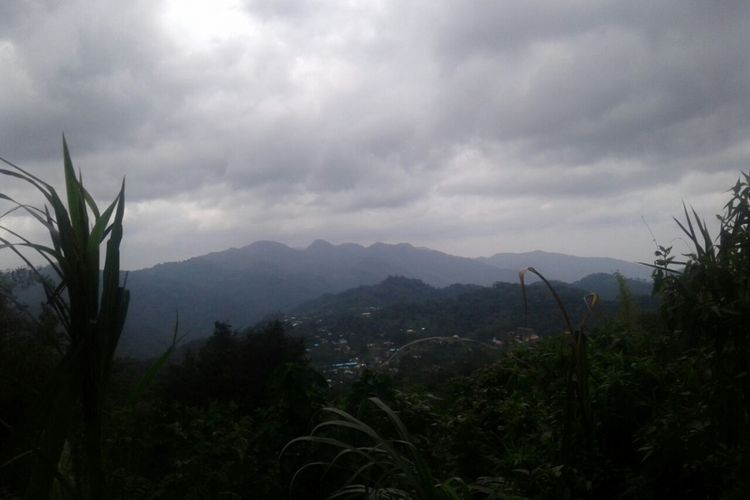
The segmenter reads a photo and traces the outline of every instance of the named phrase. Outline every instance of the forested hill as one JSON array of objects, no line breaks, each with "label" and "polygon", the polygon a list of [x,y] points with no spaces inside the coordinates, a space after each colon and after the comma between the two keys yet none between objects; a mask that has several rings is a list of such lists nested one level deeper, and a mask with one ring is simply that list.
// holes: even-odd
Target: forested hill
[{"label": "forested hill", "polygon": [[[615,274],[604,273],[594,273],[572,283],[572,286],[597,294],[602,298],[611,300],[616,299],[621,289]],[[639,296],[647,296],[651,295],[653,284],[651,280],[624,278],[624,281],[631,294]]]},{"label": "forested hill", "polygon": [[[180,331],[188,334],[189,339],[209,335],[215,321],[223,321],[241,328],[255,323],[271,313],[288,311],[305,302],[327,294],[378,283],[390,276],[403,276],[419,280],[432,287],[444,287],[439,291],[428,292],[436,298],[454,295],[464,289],[448,286],[456,283],[487,286],[497,282],[518,283],[518,267],[503,269],[474,259],[464,258],[406,244],[389,244],[377,243],[367,247],[354,244],[334,245],[318,239],[307,248],[299,249],[268,241],[257,242],[242,248],[231,249],[193,258],[185,261],[161,264],[148,269],[131,271],[128,277],[131,299],[130,311],[120,346],[119,354],[139,357],[154,355],[163,350],[170,340],[176,316],[179,312]],[[388,300],[401,303],[410,290],[406,287],[388,289]],[[540,270],[555,278],[555,270],[539,266]],[[578,280],[585,275],[575,275]]]},{"label": "forested hill", "polygon": [[489,285],[497,281],[517,281],[517,270],[505,270],[470,259],[404,244],[393,245],[377,243],[368,247],[352,244],[335,245],[319,240],[304,249],[295,249],[279,243],[263,241],[242,248],[213,253],[180,262],[161,264],[153,268],[129,272],[128,285],[131,291],[131,304],[125,332],[121,341],[120,354],[138,356],[156,354],[169,343],[177,310],[180,318],[181,331],[186,332],[193,338],[210,334],[215,320],[224,321],[240,327],[251,325],[273,311],[284,311],[326,293],[332,293],[363,285],[376,284],[391,275],[401,275],[419,279],[433,286],[446,286],[456,283]]},{"label": "forested hill", "polygon": [[390,276],[383,281],[375,285],[365,285],[357,287],[335,294],[326,294],[292,309],[292,314],[334,314],[349,311],[361,312],[373,307],[381,308],[401,304],[417,304],[456,297],[485,288],[479,285],[467,285],[455,284],[442,288],[433,287],[418,279],[408,278],[401,276]]},{"label": "forested hill", "polygon": [[[456,335],[483,341],[506,338],[524,327],[532,328],[539,336],[564,330],[561,313],[548,289],[539,282],[527,287],[528,315],[524,313],[523,293],[519,284],[497,283],[490,287],[472,286],[454,286],[438,289],[416,280],[399,277],[391,277],[375,286],[365,286],[318,298],[292,310],[287,319],[295,326],[294,333],[316,339],[320,335],[344,338],[356,352],[368,343],[394,342],[395,347],[421,337],[446,336]],[[575,323],[587,312],[583,297],[594,290],[590,288],[585,289],[559,282],[552,282]],[[615,299],[603,299],[597,308],[593,324],[614,315],[618,309]],[[639,310],[654,310],[655,302],[650,296],[636,295],[632,299]],[[605,282],[599,277],[598,282]]]}]

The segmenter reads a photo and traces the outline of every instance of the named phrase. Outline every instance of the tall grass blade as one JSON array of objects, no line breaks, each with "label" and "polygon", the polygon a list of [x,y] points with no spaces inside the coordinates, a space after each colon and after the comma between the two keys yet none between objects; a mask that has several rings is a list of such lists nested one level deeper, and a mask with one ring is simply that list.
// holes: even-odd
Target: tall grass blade
[{"label": "tall grass blade", "polygon": [[165,351],[148,369],[145,374],[141,377],[136,385],[131,391],[128,397],[128,406],[133,406],[140,400],[145,392],[153,383],[157,376],[163,369],[166,364],[176,350],[178,345],[185,335],[178,337],[179,327],[179,315],[175,320],[175,324],[171,343]]},{"label": "tall grass blade", "polygon": [[525,315],[528,311],[528,306],[525,282],[525,274],[528,272],[532,273],[539,277],[550,291],[560,310],[564,320],[565,324],[570,332],[573,332],[573,328],[568,313],[555,289],[544,276],[533,267],[529,267],[519,271],[519,275],[524,301],[524,305]]},{"label": "tall grass blade", "polygon": [[[324,476],[334,470],[351,469],[346,481],[327,498],[361,498],[363,494],[368,498],[415,498],[426,499],[457,498],[448,483],[438,484],[426,462],[417,450],[406,427],[395,412],[387,405],[376,397],[368,400],[379,408],[386,416],[395,429],[399,439],[387,439],[381,435],[368,425],[344,411],[334,408],[327,408],[323,410],[339,418],[319,423],[309,435],[294,439],[287,444],[282,451],[282,456],[293,445],[304,442],[332,447],[338,450],[330,460],[309,462],[298,469],[292,479],[290,487],[293,488],[300,475],[311,468],[320,466],[324,468]],[[371,444],[356,446],[339,439],[315,434],[327,431],[349,430],[368,438]],[[341,463],[346,456],[361,459],[356,465],[346,465]]]},{"label": "tall grass blade", "polygon": [[[593,421],[590,396],[588,385],[588,368],[586,352],[587,339],[584,330],[594,308],[598,302],[598,296],[592,293],[583,298],[588,308],[577,329],[573,328],[569,315],[562,301],[554,288],[544,276],[532,267],[520,270],[519,276],[524,297],[525,314],[527,311],[526,289],[524,279],[526,272],[531,272],[542,280],[555,300],[562,314],[564,321],[572,340],[571,345],[572,354],[568,362],[566,377],[566,395],[564,428],[561,454],[566,463],[571,462],[573,455],[574,430],[577,423],[582,431],[584,444],[587,450],[591,449],[593,430]],[[576,407],[579,413],[576,417]]]},{"label": "tall grass blade", "polygon": [[[50,185],[9,161],[0,158],[9,168],[0,169],[0,174],[27,182],[33,186],[44,196],[46,203],[43,211],[17,202],[4,195],[0,197],[24,209],[47,229],[53,246],[36,244],[5,228],[6,232],[21,241],[16,242],[1,238],[4,247],[9,248],[33,270],[43,284],[47,299],[65,329],[69,342],[48,392],[48,409],[37,449],[37,459],[26,494],[27,499],[47,499],[52,493],[55,482],[65,488],[58,465],[66,441],[79,439],[71,430],[72,419],[76,408],[80,407],[84,436],[82,446],[73,446],[73,497],[98,500],[106,497],[102,449],[102,430],[104,397],[114,354],[126,317],[129,299],[128,291],[119,284],[119,248],[122,238],[122,223],[124,212],[124,180],[117,198],[102,212],[83,185],[82,176],[76,177],[67,142],[63,136],[63,162],[66,196],[65,204]],[[59,280],[59,286],[50,285],[19,248],[31,249],[48,261]],[[100,246],[107,238],[104,265],[100,278]]]}]

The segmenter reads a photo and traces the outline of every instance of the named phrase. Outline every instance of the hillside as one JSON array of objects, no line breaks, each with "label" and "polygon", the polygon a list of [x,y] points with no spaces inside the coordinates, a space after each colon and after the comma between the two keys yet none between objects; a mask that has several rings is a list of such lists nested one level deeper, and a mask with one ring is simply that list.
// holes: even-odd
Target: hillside
[{"label": "hillside", "polygon": [[[612,300],[616,299],[619,294],[619,284],[615,274],[599,273],[594,273],[572,283],[572,285],[581,289],[596,293],[602,298]],[[633,295],[640,296],[650,296],[652,291],[653,285],[651,281],[636,279],[624,278],[626,284],[629,290]]]},{"label": "hillside", "polygon": [[498,253],[490,257],[479,257],[477,261],[494,266],[501,269],[518,269],[531,266],[543,273],[548,279],[569,282],[574,282],[588,275],[596,273],[604,273],[611,274],[617,272],[628,278],[650,280],[651,272],[650,268],[641,264],[617,259],[602,257],[582,257],[542,251],[537,251],[521,253]]},{"label": "hillside", "polygon": [[225,321],[239,327],[250,325],[272,312],[286,310],[326,293],[332,293],[363,285],[375,284],[394,274],[419,279],[431,285],[443,287],[455,283],[489,285],[497,281],[515,281],[517,272],[504,270],[470,259],[404,244],[392,245],[377,243],[368,247],[352,244],[335,245],[319,240],[304,249],[295,249],[279,243],[263,241],[242,248],[213,253],[180,262],[168,263],[129,273],[128,282],[132,299],[126,328],[119,351],[122,355],[141,356],[155,354],[167,344],[173,327],[175,314],[179,312],[181,330],[193,338],[209,335],[216,320]]},{"label": "hillside", "polygon": [[438,300],[456,297],[483,288],[479,285],[466,285],[456,284],[441,288],[431,286],[418,279],[408,278],[401,276],[390,276],[383,281],[375,285],[364,285],[334,294],[326,294],[292,309],[292,314],[326,314],[330,315],[344,313],[349,311],[360,312],[373,307],[380,308],[404,304],[418,304]]},{"label": "hillside", "polygon": [[[549,291],[540,282],[527,287],[528,315],[524,314],[523,293],[519,284],[497,283],[490,287],[457,285],[438,289],[417,280],[400,277],[390,277],[377,285],[363,286],[318,298],[291,310],[285,317],[293,335],[306,338],[313,363],[320,368],[348,362],[380,363],[391,353],[408,343],[423,338],[456,336],[491,344],[498,342],[516,342],[532,333],[541,337],[562,331],[564,327],[560,311]],[[613,275],[595,275],[580,281],[592,285],[585,289],[555,281],[554,285],[575,324],[586,312],[583,297],[602,284],[608,285],[607,277],[616,282]],[[591,325],[601,324],[617,312],[616,300],[604,297],[595,312]],[[656,304],[652,298],[634,293],[636,306],[643,311],[653,310]]]},{"label": "hillside", "polygon": [[[119,350],[121,355],[139,357],[157,354],[168,344],[177,313],[181,330],[190,339],[209,336],[215,321],[223,321],[240,328],[253,324],[272,313],[291,310],[304,303],[322,296],[381,282],[393,275],[419,280],[434,289],[428,293],[419,286],[402,281],[400,289],[391,287],[382,299],[395,303],[414,302],[414,295],[423,295],[422,301],[445,298],[464,292],[464,288],[448,287],[456,283],[477,286],[489,286],[496,282],[518,283],[518,268],[535,265],[551,279],[568,278],[571,282],[583,278],[576,270],[591,269],[601,272],[614,266],[627,271],[626,262],[609,259],[591,259],[536,252],[518,255],[506,262],[512,268],[504,269],[496,258],[495,264],[451,255],[403,243],[394,245],[377,243],[367,247],[355,244],[334,245],[318,239],[306,248],[300,249],[269,241],[260,241],[247,246],[204,255],[181,262],[166,263],[128,273],[128,284],[132,297],[128,319]],[[362,297],[353,292],[348,300],[370,302],[374,297]],[[561,271],[551,266],[554,262],[567,267]],[[324,296],[316,307],[323,307],[327,300]],[[590,283],[580,283],[583,288],[590,289]],[[378,293],[377,289],[370,289],[368,293]],[[337,304],[346,299],[338,297]]]}]

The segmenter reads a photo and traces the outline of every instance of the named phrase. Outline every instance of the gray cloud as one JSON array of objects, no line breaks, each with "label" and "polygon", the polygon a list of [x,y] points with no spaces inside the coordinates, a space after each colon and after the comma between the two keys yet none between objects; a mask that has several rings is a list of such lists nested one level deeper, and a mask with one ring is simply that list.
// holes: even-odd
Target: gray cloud
[{"label": "gray cloud", "polygon": [[406,241],[471,255],[538,247],[581,254],[603,253],[626,258],[647,258],[651,248],[642,248],[643,214],[660,234],[666,234],[683,196],[710,213],[720,209],[721,194],[750,160],[750,68],[745,61],[750,39],[750,12],[746,2],[647,1],[411,2],[264,1],[225,2],[44,2],[4,2],[0,8],[0,117],[0,154],[59,182],[60,132],[66,131],[75,159],[96,197],[111,199],[124,175],[129,183],[127,265],[136,267],[266,238],[300,245],[320,237],[338,241]]}]

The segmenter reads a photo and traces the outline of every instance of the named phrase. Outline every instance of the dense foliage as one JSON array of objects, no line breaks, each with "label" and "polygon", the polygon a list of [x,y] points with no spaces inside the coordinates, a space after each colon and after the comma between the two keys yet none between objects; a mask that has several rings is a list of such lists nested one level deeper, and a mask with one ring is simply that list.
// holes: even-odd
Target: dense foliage
[{"label": "dense foliage", "polygon": [[[286,442],[307,430],[315,413],[323,404],[327,386],[325,380],[308,366],[303,358],[304,350],[300,342],[289,338],[278,322],[238,334],[227,324],[217,322],[213,337],[195,353],[188,352],[184,360],[166,370],[161,380],[136,404],[116,405],[113,414],[110,463],[113,470],[113,490],[116,498],[180,499],[187,498],[263,498],[284,496],[286,490],[277,459],[280,450]],[[131,380],[138,380],[138,375],[131,370]]]},{"label": "dense foliage", "polygon": [[46,309],[39,319],[29,315],[25,309],[17,307],[12,294],[35,279],[32,274],[22,269],[0,274],[0,465],[0,498],[4,498],[4,488],[20,491],[26,486],[27,478],[22,474],[25,470],[23,460],[16,460],[17,456],[22,458],[34,444],[35,435],[45,413],[45,403],[41,396],[49,384],[49,379],[55,365],[59,362],[60,354],[54,346],[58,339],[55,317]]}]

